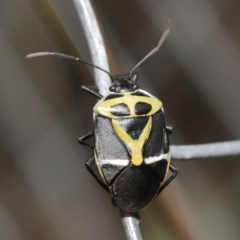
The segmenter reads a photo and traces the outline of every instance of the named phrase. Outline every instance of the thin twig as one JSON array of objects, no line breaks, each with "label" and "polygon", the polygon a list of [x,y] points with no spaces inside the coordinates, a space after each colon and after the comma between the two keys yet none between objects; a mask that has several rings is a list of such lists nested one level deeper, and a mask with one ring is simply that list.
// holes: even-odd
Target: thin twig
[{"label": "thin twig", "polygon": [[[106,50],[98,23],[90,2],[87,0],[73,0],[76,9],[84,30],[92,58],[92,63],[99,66],[109,72],[109,68]],[[138,214],[128,214],[121,211],[121,218],[124,229],[128,240],[142,240],[141,234],[138,223],[139,223]],[[103,95],[107,94],[110,84],[110,80],[108,76],[103,72],[95,68],[94,76],[96,84],[99,89],[99,92]]]},{"label": "thin twig", "polygon": [[[98,66],[104,69],[109,72],[109,67],[107,55],[105,46],[101,32],[95,15],[93,9],[89,0],[73,0],[74,4],[82,25],[91,54],[93,64]],[[94,76],[95,82],[99,90],[100,94],[105,95],[108,93],[110,84],[111,84],[109,76],[105,73],[94,68]]]},{"label": "thin twig", "polygon": [[124,227],[125,232],[127,239],[136,240],[142,240],[142,236],[139,227],[139,218],[138,214],[134,213],[130,213],[124,212],[120,210],[121,215],[122,223]]},{"label": "thin twig", "polygon": [[171,151],[172,159],[179,160],[186,160],[202,158],[216,157],[233,156],[240,155],[240,140],[237,140],[233,141],[228,141],[213,143],[204,144],[188,145],[184,145],[178,146],[172,145],[171,147]]}]

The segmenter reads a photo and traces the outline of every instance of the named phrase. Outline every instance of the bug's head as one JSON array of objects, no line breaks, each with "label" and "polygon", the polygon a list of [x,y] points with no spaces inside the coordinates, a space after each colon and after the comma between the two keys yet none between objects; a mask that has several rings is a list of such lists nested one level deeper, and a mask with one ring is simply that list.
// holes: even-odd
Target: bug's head
[{"label": "bug's head", "polygon": [[135,90],[138,89],[138,85],[136,84],[138,77],[137,73],[132,73],[131,75],[129,74],[120,75],[116,75],[112,77],[112,84],[109,89],[112,92],[121,93],[126,92],[130,92]]}]

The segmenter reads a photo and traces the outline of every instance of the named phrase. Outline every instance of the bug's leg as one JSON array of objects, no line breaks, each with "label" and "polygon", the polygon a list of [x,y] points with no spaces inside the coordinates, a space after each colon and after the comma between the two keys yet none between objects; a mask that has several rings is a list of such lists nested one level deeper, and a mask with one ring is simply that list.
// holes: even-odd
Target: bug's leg
[{"label": "bug's leg", "polygon": [[86,140],[89,139],[95,135],[93,134],[95,133],[92,132],[88,133],[80,137],[78,137],[78,141],[80,144],[90,148],[91,149],[95,149],[93,148],[95,147],[90,144],[86,143]]},{"label": "bug's leg", "polygon": [[108,192],[110,192],[109,188],[108,187],[97,175],[94,171],[92,167],[94,165],[95,161],[94,157],[93,156],[87,160],[85,164],[85,165],[87,169],[94,178],[100,185],[102,187]]},{"label": "bug's leg", "polygon": [[173,131],[173,127],[171,126],[166,126],[166,130],[167,134],[171,134]]},{"label": "bug's leg", "polygon": [[92,89],[88,86],[83,85],[81,88],[84,92],[85,91],[90,94],[94,96],[99,99],[101,99],[103,96],[94,90]]},{"label": "bug's leg", "polygon": [[169,177],[160,187],[157,194],[158,194],[165,189],[172,180],[176,177],[178,170],[178,168],[173,165],[175,164],[171,163],[169,168],[171,172],[171,175]]}]

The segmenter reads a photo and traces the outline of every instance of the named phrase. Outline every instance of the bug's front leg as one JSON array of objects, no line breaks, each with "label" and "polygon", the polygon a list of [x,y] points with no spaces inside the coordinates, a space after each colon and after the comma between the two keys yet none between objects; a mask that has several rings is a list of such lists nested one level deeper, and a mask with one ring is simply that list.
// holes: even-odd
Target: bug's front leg
[{"label": "bug's front leg", "polygon": [[85,164],[85,165],[87,169],[94,178],[100,185],[102,187],[108,192],[110,192],[109,188],[108,187],[97,175],[94,171],[93,168],[92,168],[95,163],[95,160],[93,155],[92,157],[87,160]]}]

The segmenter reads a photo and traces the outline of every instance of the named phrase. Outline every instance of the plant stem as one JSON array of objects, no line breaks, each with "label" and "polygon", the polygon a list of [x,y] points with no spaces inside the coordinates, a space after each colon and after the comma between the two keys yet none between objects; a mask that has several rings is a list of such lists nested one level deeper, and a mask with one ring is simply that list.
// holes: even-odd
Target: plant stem
[{"label": "plant stem", "polygon": [[178,160],[186,160],[203,158],[216,157],[233,156],[240,155],[240,140],[235,140],[231,141],[228,141],[212,143],[205,144],[187,145],[182,145],[178,146],[172,145],[171,148],[171,154],[173,159]]},{"label": "plant stem", "polygon": [[[88,44],[91,54],[92,59],[92,63],[99,66],[109,72],[109,67],[106,50],[102,35],[95,15],[92,7],[90,1],[86,0],[73,0],[74,4],[83,27]],[[128,240],[142,240],[142,238],[138,223],[139,223],[138,214],[132,214],[121,212],[121,218],[124,229]],[[109,77],[104,72],[97,70],[99,69],[94,69],[94,79],[99,91],[103,95],[107,95],[109,87],[111,83]]]}]

